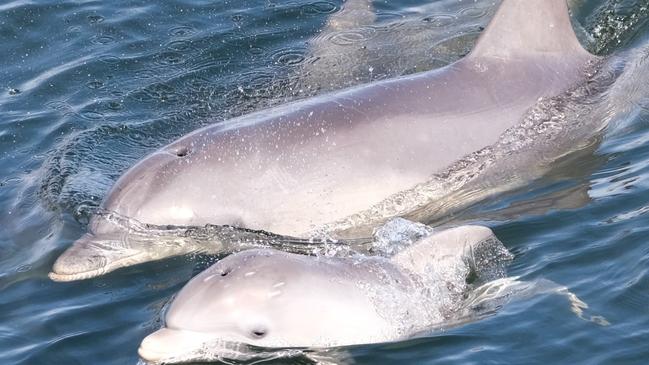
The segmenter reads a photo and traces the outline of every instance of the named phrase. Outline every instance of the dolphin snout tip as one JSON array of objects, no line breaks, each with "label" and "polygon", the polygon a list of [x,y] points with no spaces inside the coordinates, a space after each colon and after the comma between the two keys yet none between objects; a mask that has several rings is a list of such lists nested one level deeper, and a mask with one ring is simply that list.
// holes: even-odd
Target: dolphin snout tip
[{"label": "dolphin snout tip", "polygon": [[159,238],[153,238],[137,235],[128,235],[124,232],[116,231],[97,234],[87,233],[77,240],[65,251],[60,255],[54,263],[51,271],[48,276],[55,281],[72,281],[93,278],[109,273],[120,268],[177,255],[179,251],[175,250],[176,246],[154,246]]},{"label": "dolphin snout tip", "polygon": [[[168,346],[164,346],[164,340],[160,334],[164,330],[160,330],[151,334],[144,338],[140,345],[138,349],[138,354],[145,362],[154,364],[158,363],[168,356],[169,348]],[[167,351],[164,351],[165,347]]]},{"label": "dolphin snout tip", "polygon": [[101,275],[105,272],[104,268],[106,265],[106,258],[100,255],[88,256],[80,256],[66,252],[56,260],[48,277],[54,281],[72,281],[95,277]]},{"label": "dolphin snout tip", "polygon": [[165,362],[176,362],[181,361],[192,354],[194,352],[199,350],[201,345],[206,339],[204,334],[196,333],[189,331],[178,330],[166,328],[162,328],[144,338],[141,343],[138,349],[138,354],[146,363],[153,364],[157,364]]},{"label": "dolphin snout tip", "polygon": [[52,268],[54,272],[61,274],[75,274],[80,272],[84,272],[97,269],[106,266],[107,262],[107,258],[103,255],[96,252],[81,252],[72,248],[63,253],[55,262]]},{"label": "dolphin snout tip", "polygon": [[111,261],[107,255],[110,251],[98,243],[97,239],[90,234],[86,234],[74,242],[72,246],[65,251],[56,259],[48,276],[52,281],[72,281],[90,278],[102,275],[106,273]]},{"label": "dolphin snout tip", "polygon": [[138,356],[148,364],[153,364],[160,363],[163,358],[164,360],[164,354],[159,352],[152,348],[141,345],[138,349]]}]

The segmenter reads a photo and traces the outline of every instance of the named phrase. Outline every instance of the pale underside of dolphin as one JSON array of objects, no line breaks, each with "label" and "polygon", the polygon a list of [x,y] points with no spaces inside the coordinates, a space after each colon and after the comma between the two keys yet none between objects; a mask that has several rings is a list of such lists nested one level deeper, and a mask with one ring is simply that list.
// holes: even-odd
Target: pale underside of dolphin
[{"label": "pale underside of dolphin", "polygon": [[[321,236],[346,239],[370,236],[373,228],[391,218],[399,216],[425,222],[444,216],[494,193],[508,189],[541,174],[548,163],[585,143],[580,139],[567,137],[565,133],[545,133],[547,126],[538,123],[561,111],[537,106],[546,100],[572,92],[588,82],[601,60],[584,50],[573,33],[565,0],[505,0],[468,57],[441,69],[378,82],[301,101],[197,130],[141,160],[118,180],[102,204],[103,210],[142,224],[183,226],[226,225],[302,238]],[[180,239],[166,245],[163,238],[138,242],[138,236],[97,214],[89,223],[89,233],[73,244],[56,262],[50,275],[53,280],[75,280],[100,275],[121,267],[198,250]],[[226,252],[222,241],[200,249]],[[594,124],[586,128],[591,134],[603,126]]]},{"label": "pale underside of dolphin", "polygon": [[512,256],[487,227],[463,226],[439,232],[418,241],[389,259],[381,257],[353,257],[335,258],[300,255],[269,249],[249,250],[228,256],[194,278],[179,292],[165,312],[165,326],[143,340],[138,354],[147,361],[158,363],[239,359],[255,355],[245,352],[247,346],[269,348],[324,348],[401,340],[426,330],[454,316],[468,289],[467,279],[471,273],[478,277],[502,278],[504,271],[495,277],[490,274],[494,268],[502,268]]}]

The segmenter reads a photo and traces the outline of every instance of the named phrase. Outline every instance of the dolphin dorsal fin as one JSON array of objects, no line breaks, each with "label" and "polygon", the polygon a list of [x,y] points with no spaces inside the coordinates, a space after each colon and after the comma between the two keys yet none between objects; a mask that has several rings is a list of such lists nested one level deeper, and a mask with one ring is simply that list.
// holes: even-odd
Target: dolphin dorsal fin
[{"label": "dolphin dorsal fin", "polygon": [[474,274],[478,281],[484,282],[503,277],[505,273],[505,266],[514,257],[489,228],[482,226],[467,225],[444,230],[433,234],[414,243],[391,258],[392,262],[425,280],[430,279],[438,279],[444,277],[449,280],[456,282],[458,288],[463,285],[470,274]]},{"label": "dolphin dorsal fin", "polygon": [[572,26],[566,0],[503,0],[493,19],[480,37],[469,57],[473,58],[484,57],[505,59],[523,56],[527,54],[589,54],[579,43]]},{"label": "dolphin dorsal fin", "polygon": [[394,263],[409,270],[414,273],[423,275],[426,271],[428,266],[432,264],[438,266],[450,267],[455,266],[465,258],[474,249],[481,243],[490,240],[498,240],[488,227],[467,225],[448,229],[437,232],[414,243],[409,247],[400,252],[391,258]]}]

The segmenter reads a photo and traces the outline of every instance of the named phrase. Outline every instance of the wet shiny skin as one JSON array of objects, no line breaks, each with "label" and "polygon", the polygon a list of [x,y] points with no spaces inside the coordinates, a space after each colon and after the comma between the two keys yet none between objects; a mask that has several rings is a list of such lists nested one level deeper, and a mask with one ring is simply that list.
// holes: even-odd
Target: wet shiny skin
[{"label": "wet shiny skin", "polygon": [[[290,78],[290,61],[305,58],[304,39],[314,35],[325,21],[327,6],[302,1],[286,4],[264,1],[199,3],[172,1],[156,4],[118,1],[97,3],[11,2],[0,5],[2,38],[0,107],[3,117],[0,126],[0,287],[0,363],[29,365],[61,363],[136,364],[139,341],[159,327],[160,308],[193,276],[208,265],[203,257],[178,258],[131,268],[103,278],[66,284],[51,282],[46,276],[55,258],[85,231],[89,208],[96,206],[122,172],[146,154],[200,126],[269,105],[284,103],[289,88],[272,88],[272,81]],[[648,356],[649,252],[646,245],[649,186],[648,115],[641,113],[623,122],[619,130],[611,132],[598,152],[554,173],[564,181],[547,180],[499,200],[483,202],[465,217],[486,221],[516,255],[509,273],[527,278],[546,277],[567,286],[613,324],[604,328],[575,318],[562,301],[548,296],[516,304],[481,322],[395,345],[360,346],[350,352],[358,364],[479,362],[522,363],[643,363]],[[474,32],[486,22],[486,12],[464,2],[437,1],[422,11],[412,9],[419,1],[404,0],[378,4],[381,20],[414,19],[414,28],[400,27],[413,36],[463,14],[474,16],[464,20]],[[636,33],[621,30],[612,11],[601,32],[602,48],[614,51],[646,37],[648,28],[639,21]],[[380,66],[385,63],[392,76],[412,67],[394,61],[389,48],[374,36],[384,53],[372,62],[375,71],[363,70],[361,82],[382,76]],[[418,42],[407,43],[398,58],[418,61],[424,67],[435,66]],[[588,1],[577,10],[577,17],[586,25],[598,23],[597,7],[618,2]],[[620,42],[604,39],[610,34],[621,34]],[[364,30],[357,33],[372,38],[377,30]],[[355,34],[335,37],[339,40],[355,39]],[[631,8],[641,1],[628,1]],[[379,34],[391,34],[382,27]]]}]

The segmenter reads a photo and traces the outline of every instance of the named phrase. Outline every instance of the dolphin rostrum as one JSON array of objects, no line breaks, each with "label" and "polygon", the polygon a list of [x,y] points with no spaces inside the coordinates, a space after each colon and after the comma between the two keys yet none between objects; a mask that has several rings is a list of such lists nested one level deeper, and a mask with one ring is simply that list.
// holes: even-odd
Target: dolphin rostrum
[{"label": "dolphin rostrum", "polygon": [[168,363],[225,359],[246,360],[246,345],[265,348],[322,348],[393,341],[408,338],[450,318],[458,310],[467,290],[467,278],[471,275],[477,277],[507,263],[511,255],[487,227],[462,226],[430,235],[398,253],[390,259],[372,256],[334,258],[299,255],[271,249],[253,249],[230,255],[195,277],[174,298],[165,314],[165,327],[145,338],[138,351],[145,362]]},{"label": "dolphin rostrum", "polygon": [[66,281],[97,276],[122,267],[198,250],[228,252],[229,246],[220,241],[199,248],[182,240],[167,240],[157,236],[145,239],[146,233],[106,218],[119,216],[139,227],[224,225],[301,238],[320,237],[347,239],[369,236],[373,228],[396,216],[427,223],[497,192],[509,189],[541,175],[552,160],[579,148],[604,125],[593,123],[582,128],[588,135],[576,135],[561,127],[569,108],[559,108],[569,99],[598,89],[591,83],[603,61],[584,50],[574,34],[565,0],[504,0],[470,55],[444,68],[343,90],[259,112],[197,130],[149,155],[126,172],[116,183],[101,205],[104,213],[92,217],[88,232],[57,259],[50,275],[53,280]]}]

